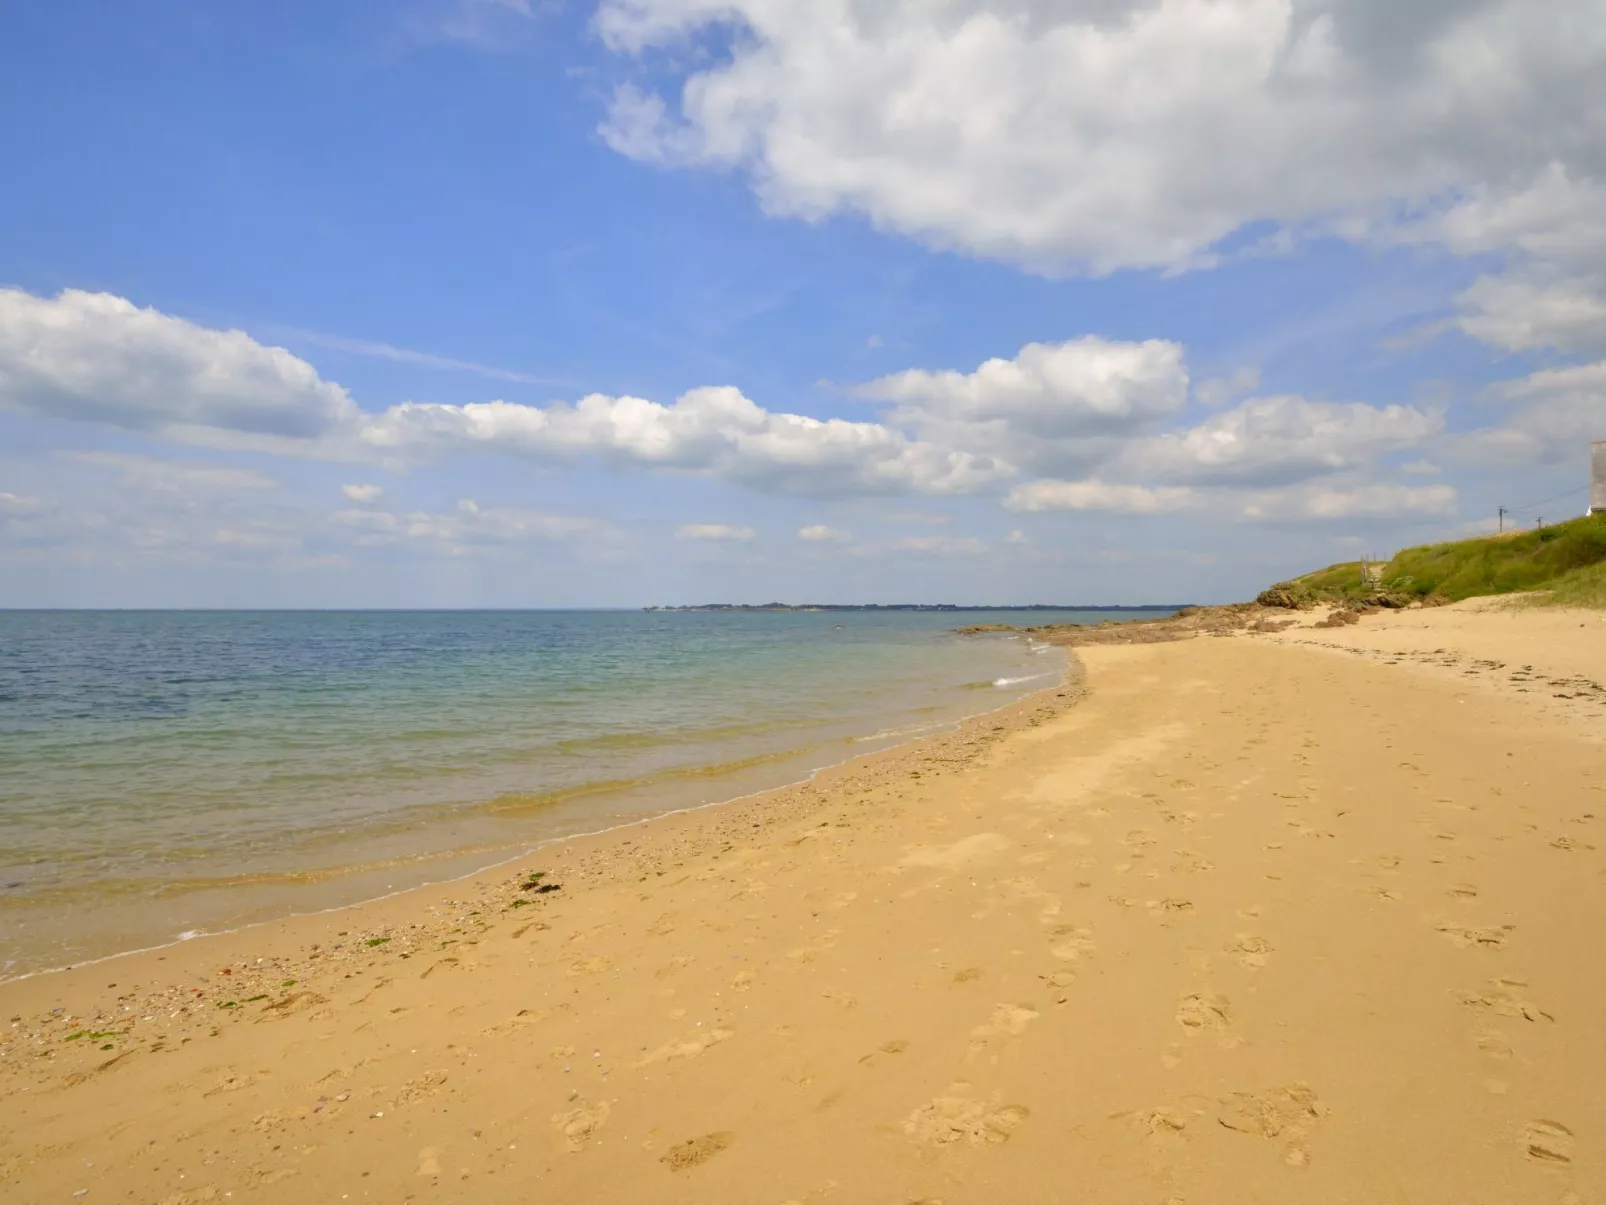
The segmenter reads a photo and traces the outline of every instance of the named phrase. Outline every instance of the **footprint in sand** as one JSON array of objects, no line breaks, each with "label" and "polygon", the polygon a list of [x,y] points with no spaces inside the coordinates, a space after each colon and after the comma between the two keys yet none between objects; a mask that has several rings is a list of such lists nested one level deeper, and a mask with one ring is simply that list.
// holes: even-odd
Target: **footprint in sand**
[{"label": "footprint in sand", "polygon": [[882,1056],[893,1056],[901,1054],[909,1048],[910,1044],[908,1040],[902,1039],[894,1039],[884,1043],[874,1051],[861,1057],[858,1062],[862,1065],[873,1066],[882,1061]]},{"label": "footprint in sand", "polygon": [[1051,956],[1061,961],[1070,962],[1078,961],[1097,947],[1092,940],[1090,930],[1069,925],[1055,927],[1050,933],[1050,937],[1055,943],[1050,949]]},{"label": "footprint in sand", "polygon": [[552,1115],[553,1126],[561,1133],[570,1152],[580,1152],[587,1142],[605,1123],[610,1112],[610,1104],[605,1100],[591,1104],[577,1098],[573,1109]]},{"label": "footprint in sand", "polygon": [[394,1100],[394,1105],[400,1107],[434,1095],[441,1091],[448,1078],[447,1072],[440,1070],[426,1072],[422,1075],[406,1083],[398,1092]]},{"label": "footprint in sand", "polygon": [[1492,1058],[1504,1060],[1512,1057],[1512,1048],[1503,1035],[1493,1031],[1482,1031],[1473,1035],[1473,1041],[1480,1052]]},{"label": "footprint in sand", "polygon": [[1130,1117],[1140,1131],[1156,1142],[1163,1143],[1183,1142],[1188,1120],[1177,1110],[1161,1107],[1138,1111]]},{"label": "footprint in sand", "polygon": [[1169,921],[1190,915],[1194,912],[1194,904],[1188,900],[1168,897],[1164,899],[1147,901],[1145,905],[1150,914],[1165,923]]},{"label": "footprint in sand", "polygon": [[785,957],[796,965],[804,965],[814,962],[826,951],[834,947],[842,931],[833,928],[814,938],[807,945],[787,952]]},{"label": "footprint in sand", "polygon": [[903,1123],[905,1133],[922,1144],[942,1147],[962,1142],[977,1146],[1003,1144],[1029,1116],[1029,1109],[1019,1105],[998,1106],[998,1092],[985,1100],[974,1097],[970,1083],[956,1082],[929,1103],[914,1111]]},{"label": "footprint in sand", "polygon": [[668,1042],[643,1056],[634,1064],[639,1069],[653,1064],[698,1056],[710,1048],[734,1036],[734,1030],[715,1028],[689,1036],[685,1040]]},{"label": "footprint in sand", "polygon": [[1235,1092],[1222,1099],[1217,1117],[1218,1122],[1228,1129],[1267,1138],[1307,1132],[1326,1112],[1313,1090],[1302,1082],[1255,1092]]},{"label": "footprint in sand", "polygon": [[962,984],[975,981],[983,977],[984,971],[981,967],[968,967],[955,972],[951,979],[954,984]]},{"label": "footprint in sand", "polygon": [[328,1002],[326,998],[310,991],[303,991],[290,994],[277,1001],[264,1005],[257,1021],[275,1020],[309,1010],[317,1006]]},{"label": "footprint in sand", "polygon": [[1326,1114],[1327,1110],[1319,1101],[1313,1090],[1302,1082],[1255,1092],[1236,1092],[1222,1099],[1216,1119],[1223,1127],[1241,1133],[1268,1139],[1282,1139],[1285,1143],[1284,1162],[1293,1167],[1307,1166],[1310,1158],[1302,1140]]},{"label": "footprint in sand", "polygon": [[1469,884],[1455,884],[1448,889],[1447,893],[1456,899],[1469,900],[1477,898],[1479,892],[1476,886]]},{"label": "footprint in sand", "polygon": [[1205,873],[1214,870],[1214,863],[1199,852],[1194,850],[1179,850],[1176,855],[1177,860],[1170,868],[1171,872],[1176,874]]},{"label": "footprint in sand", "polygon": [[541,1023],[547,1019],[548,1013],[544,1010],[533,1011],[524,1009],[513,1017],[493,1025],[481,1031],[483,1036],[492,1037],[506,1036],[523,1028]]},{"label": "footprint in sand", "polygon": [[730,985],[733,990],[740,992],[750,990],[756,977],[755,971],[745,970],[736,974],[733,978]]},{"label": "footprint in sand", "polygon": [[1461,995],[1461,1000],[1466,1006],[1489,1011],[1498,1015],[1524,1019],[1533,1022],[1555,1020],[1552,1016],[1524,997],[1524,992],[1528,985],[1525,981],[1505,978],[1494,979],[1485,989]]},{"label": "footprint in sand", "polygon": [[697,1166],[727,1149],[736,1137],[732,1132],[721,1131],[700,1136],[672,1146],[659,1160],[673,1172],[679,1172]]},{"label": "footprint in sand", "polygon": [[1435,929],[1459,947],[1495,950],[1503,947],[1509,933],[1514,927],[1510,925],[1475,927],[1462,926],[1447,922],[1435,923]]},{"label": "footprint in sand", "polygon": [[1254,969],[1265,967],[1273,946],[1267,939],[1256,935],[1239,933],[1225,948],[1227,952],[1233,954],[1242,965]]},{"label": "footprint in sand", "polygon": [[1570,1129],[1558,1122],[1540,1119],[1528,1122],[1524,1129],[1521,1142],[1526,1158],[1542,1162],[1564,1164],[1572,1162],[1574,1136]]},{"label": "footprint in sand", "polygon": [[1001,1003],[996,1005],[988,1021],[972,1030],[970,1042],[967,1049],[967,1058],[977,1057],[999,1042],[1018,1037],[1023,1033],[1031,1022],[1040,1016],[1038,1011],[1028,1006],[1010,1003]]},{"label": "footprint in sand", "polygon": [[435,1177],[441,1174],[438,1149],[434,1147],[423,1147],[418,1154],[419,1165],[416,1174],[420,1177]]},{"label": "footprint in sand", "polygon": [[1231,1014],[1229,1002],[1225,997],[1209,992],[1185,994],[1181,999],[1175,1015],[1176,1019],[1191,1036],[1209,1031],[1227,1032],[1231,1025]]}]

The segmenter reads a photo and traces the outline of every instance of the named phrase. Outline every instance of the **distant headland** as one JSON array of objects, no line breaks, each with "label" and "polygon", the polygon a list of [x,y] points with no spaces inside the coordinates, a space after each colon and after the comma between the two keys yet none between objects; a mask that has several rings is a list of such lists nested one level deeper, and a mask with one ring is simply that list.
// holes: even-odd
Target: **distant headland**
[{"label": "distant headland", "polygon": [[1110,612],[1173,612],[1191,604],[1110,605],[1066,604],[996,605],[927,604],[919,603],[891,604],[793,604],[773,602],[765,604],[714,603],[678,606],[649,606],[642,609],[648,612],[982,612],[1080,612],[1087,611]]}]

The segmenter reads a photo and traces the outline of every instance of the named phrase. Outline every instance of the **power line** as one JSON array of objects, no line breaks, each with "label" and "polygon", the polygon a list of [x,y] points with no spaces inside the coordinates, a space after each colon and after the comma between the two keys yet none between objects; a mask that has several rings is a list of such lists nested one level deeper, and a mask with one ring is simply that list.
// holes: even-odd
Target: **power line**
[{"label": "power line", "polygon": [[1584,485],[1547,499],[1532,503],[1513,507],[1507,507],[1501,508],[1507,513],[1532,509],[1588,491],[1590,486]]}]

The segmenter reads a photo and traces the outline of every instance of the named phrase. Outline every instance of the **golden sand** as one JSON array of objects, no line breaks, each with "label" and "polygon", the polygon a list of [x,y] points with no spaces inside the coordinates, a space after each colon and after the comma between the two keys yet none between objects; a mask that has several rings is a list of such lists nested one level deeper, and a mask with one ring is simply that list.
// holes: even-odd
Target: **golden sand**
[{"label": "golden sand", "polygon": [[1218,637],[1080,650],[1087,690],[1051,692],[950,735],[838,768],[806,786],[575,842],[453,884],[0,986],[0,1185],[7,1201],[307,1201],[887,1203],[1592,1202],[1606,1189],[1606,622],[1597,614],[1460,607],[1370,617],[1357,627]]}]

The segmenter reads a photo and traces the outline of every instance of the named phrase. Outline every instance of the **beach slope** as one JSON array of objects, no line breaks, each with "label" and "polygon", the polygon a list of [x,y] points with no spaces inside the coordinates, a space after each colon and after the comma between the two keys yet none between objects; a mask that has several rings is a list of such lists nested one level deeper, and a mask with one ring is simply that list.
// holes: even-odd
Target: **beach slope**
[{"label": "beach slope", "polygon": [[1590,612],[1498,613],[1461,606],[1369,618],[1359,625],[1080,649],[1085,690],[1053,692],[952,735],[825,773],[813,785],[572,843],[453,885],[0,986],[1,1175],[8,1201],[220,1201],[1105,1203],[1591,1201],[1606,1191],[1606,959],[1606,622]]}]

